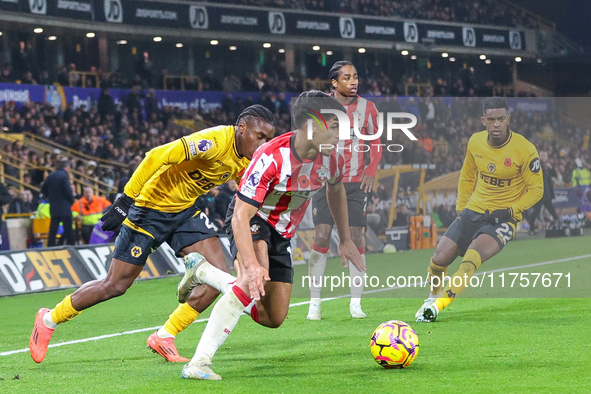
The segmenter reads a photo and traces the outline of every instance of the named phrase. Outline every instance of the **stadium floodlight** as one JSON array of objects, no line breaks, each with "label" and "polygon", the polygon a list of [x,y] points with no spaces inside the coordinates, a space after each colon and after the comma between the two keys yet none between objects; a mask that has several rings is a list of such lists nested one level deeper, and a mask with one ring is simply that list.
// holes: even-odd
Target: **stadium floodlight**
[{"label": "stadium floodlight", "polygon": [[412,55],[411,58],[411,60],[416,60],[417,58],[417,56],[416,55]]},{"label": "stadium floodlight", "polygon": [[327,51],[326,50],[326,55],[329,56],[333,55],[333,51],[329,51],[331,50]]},{"label": "stadium floodlight", "polygon": [[271,47],[271,43],[265,42],[267,43],[263,43],[263,48],[269,48]]},{"label": "stadium floodlight", "polygon": [[410,52],[406,50],[402,50],[404,51],[401,51],[401,55],[403,56],[407,56],[409,53]]},{"label": "stadium floodlight", "polygon": [[485,64],[491,64],[492,63],[491,59],[486,59],[485,62]]},{"label": "stadium floodlight", "polygon": [[161,42],[163,40],[162,37],[158,36],[154,36],[156,37],[153,37],[153,41],[156,42]]},{"label": "stadium floodlight", "polygon": [[35,28],[34,31],[33,29],[34,33],[39,34],[43,33],[44,29],[43,31],[43,28],[37,27],[39,28]]},{"label": "stadium floodlight", "polygon": [[86,37],[89,38],[93,38],[97,35],[93,32],[88,32],[87,34],[86,32]]},{"label": "stadium floodlight", "polygon": [[0,36],[4,35],[3,34],[2,30],[1,32],[0,30]]},{"label": "stadium floodlight", "polygon": [[117,43],[119,45],[126,45],[128,43],[127,40],[118,40]]},{"label": "stadium floodlight", "polygon": [[231,45],[233,46],[229,46],[229,50],[232,51],[233,51],[237,50],[237,46]]},{"label": "stadium floodlight", "polygon": [[449,56],[450,55],[446,52],[444,52],[440,55],[444,58],[448,58]]},{"label": "stadium floodlight", "polygon": [[518,56],[516,57],[515,58],[515,62],[521,62],[522,60],[522,58]]},{"label": "stadium floodlight", "polygon": [[319,45],[315,45],[311,48],[315,51],[319,51],[320,50],[320,46]]},{"label": "stadium floodlight", "polygon": [[287,51],[283,48],[280,48],[278,51],[278,52],[283,54],[284,53]]},{"label": "stadium floodlight", "polygon": [[480,60],[486,60],[487,58],[487,56],[483,54],[479,56]]},{"label": "stadium floodlight", "polygon": [[53,35],[51,36],[49,36],[48,39],[49,41],[53,41],[57,40],[57,36]]},{"label": "stadium floodlight", "polygon": [[177,48],[181,48],[185,45],[184,44],[179,42],[180,43],[176,43],[175,46]]},{"label": "stadium floodlight", "polygon": [[219,41],[214,39],[210,41],[210,45],[214,46],[219,44]]},{"label": "stadium floodlight", "polygon": [[366,49],[362,47],[363,48],[360,48],[359,47],[358,52],[363,54],[364,53],[366,52]]},{"label": "stadium floodlight", "polygon": [[449,60],[451,62],[455,62],[456,60],[456,58],[454,57],[450,57]]}]

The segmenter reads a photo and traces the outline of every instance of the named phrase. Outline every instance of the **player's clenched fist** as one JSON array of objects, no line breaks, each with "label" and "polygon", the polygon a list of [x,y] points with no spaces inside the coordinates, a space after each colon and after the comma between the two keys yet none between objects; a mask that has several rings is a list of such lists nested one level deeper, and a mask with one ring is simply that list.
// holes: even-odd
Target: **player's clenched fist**
[{"label": "player's clenched fist", "polygon": [[103,223],[101,227],[104,231],[112,231],[116,229],[120,226],[127,217],[130,208],[134,201],[132,198],[122,193],[109,208],[106,213],[102,216],[101,220]]}]

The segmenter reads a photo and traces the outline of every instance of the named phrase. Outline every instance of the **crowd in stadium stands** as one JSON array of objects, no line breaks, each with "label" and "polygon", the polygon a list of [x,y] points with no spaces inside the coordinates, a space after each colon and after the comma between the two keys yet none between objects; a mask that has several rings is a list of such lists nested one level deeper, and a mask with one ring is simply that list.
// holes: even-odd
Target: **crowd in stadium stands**
[{"label": "crowd in stadium stands", "polygon": [[[53,141],[90,156],[115,161],[129,165],[136,164],[150,148],[172,141],[190,131],[174,124],[173,119],[204,121],[210,124],[233,124],[238,114],[255,101],[235,99],[229,94],[224,100],[221,107],[208,113],[202,113],[196,110],[184,111],[169,107],[160,110],[153,101],[153,92],[149,92],[143,103],[136,88],[132,90],[122,105],[116,105],[109,95],[108,89],[104,89],[96,105],[89,109],[82,106],[75,110],[71,104],[58,113],[54,107],[39,103],[25,103],[20,110],[14,103],[6,102],[0,107],[0,117],[4,132],[15,133],[28,132],[49,138]],[[395,142],[404,146],[402,153],[384,152],[382,164],[434,163],[436,168],[427,172],[427,179],[461,168],[465,146],[472,133],[483,128],[480,122],[480,98],[456,99],[448,106],[440,97],[428,97],[417,100],[411,98],[404,106],[395,96],[375,99],[380,112],[407,112],[415,114],[420,122],[412,131],[419,139],[419,143],[412,143],[401,133],[395,133]],[[557,187],[568,185],[574,165],[572,158],[579,157],[591,164],[589,145],[590,130],[563,121],[553,113],[536,113],[530,116],[523,112],[513,112],[511,126],[536,144],[539,150],[548,151],[549,163],[557,173],[553,181]],[[27,182],[39,187],[47,173],[46,168],[53,166],[58,157],[54,152],[41,154],[17,141],[2,147],[8,158],[16,157],[38,167],[27,174]],[[283,94],[263,94],[258,102],[271,110],[278,118],[278,135],[290,129],[288,105]],[[127,171],[102,168],[94,162],[75,162],[74,169],[115,187],[118,181]],[[6,174],[19,177],[19,166],[5,165]]]},{"label": "crowd in stadium stands", "polygon": [[[301,9],[313,11],[336,12],[340,13],[427,20],[468,23],[491,24],[498,26],[531,27],[537,27],[535,19],[528,16],[524,10],[504,2],[489,0],[421,0],[414,1],[386,0],[231,0],[232,4],[280,8]],[[215,0],[212,3],[223,3]]]}]

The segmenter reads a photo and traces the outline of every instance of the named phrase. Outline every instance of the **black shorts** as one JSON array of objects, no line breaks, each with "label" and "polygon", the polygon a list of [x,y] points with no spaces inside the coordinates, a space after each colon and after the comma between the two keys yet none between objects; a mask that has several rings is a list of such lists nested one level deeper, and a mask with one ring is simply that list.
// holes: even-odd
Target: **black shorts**
[{"label": "black shorts", "polygon": [[178,258],[182,249],[195,243],[217,235],[206,214],[200,211],[194,206],[177,213],[168,213],[133,205],[130,209],[128,215],[115,242],[114,258],[136,265],[145,266],[148,255],[166,241],[175,252]]},{"label": "black shorts", "polygon": [[[266,242],[268,247],[269,267],[269,274],[271,281],[287,283],[293,283],[293,268],[291,260],[291,241],[282,236],[269,224],[259,216],[255,215],[250,221],[252,240],[255,241],[262,240]],[[229,207],[225,223],[225,228],[230,240],[230,251],[234,260],[238,252],[234,238],[231,223],[235,199],[233,199]]]},{"label": "black shorts", "polygon": [[502,250],[505,245],[515,237],[516,228],[517,222],[512,219],[507,222],[501,223],[498,225],[492,225],[484,220],[484,215],[468,209],[464,209],[447,230],[444,235],[454,241],[459,246],[460,256],[464,255],[472,241],[480,234],[487,234],[494,238]]},{"label": "black shorts", "polygon": [[[347,200],[349,223],[349,227],[360,227],[362,228],[366,226],[366,218],[367,194],[360,187],[361,183],[356,182],[354,183],[344,183],[347,196]],[[313,217],[314,225],[327,224],[334,227],[334,221],[328,204],[325,186],[313,196],[312,206],[313,204]]]}]

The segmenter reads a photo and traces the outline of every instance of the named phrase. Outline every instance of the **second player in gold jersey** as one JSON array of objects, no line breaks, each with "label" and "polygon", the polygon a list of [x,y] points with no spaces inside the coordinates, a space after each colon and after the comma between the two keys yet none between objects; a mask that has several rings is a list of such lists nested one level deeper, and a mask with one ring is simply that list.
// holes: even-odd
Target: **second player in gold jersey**
[{"label": "second player in gold jersey", "polygon": [[[482,122],[487,130],[476,133],[470,138],[459,181],[456,208],[459,216],[449,227],[439,242],[428,268],[428,276],[431,287],[430,295],[416,313],[417,322],[431,322],[468,286],[469,280],[483,263],[501,251],[507,243],[514,238],[518,221],[522,219],[522,213],[531,207],[542,198],[544,189],[542,170],[537,150],[534,145],[522,136],[509,130],[510,117],[507,104],[504,99],[497,97],[484,100]],[[447,275],[447,268],[455,260],[458,255],[463,256],[460,266],[445,287],[444,280]]]},{"label": "second player in gold jersey", "polygon": [[532,207],[543,196],[543,178],[538,153],[536,147],[521,135],[508,130],[508,140],[500,146],[490,146],[488,131],[485,130],[474,134],[468,142],[466,157],[461,172],[458,188],[458,195],[456,209],[459,214],[464,208],[480,213],[508,208],[512,210],[512,217],[518,221],[522,219],[522,212]]}]

